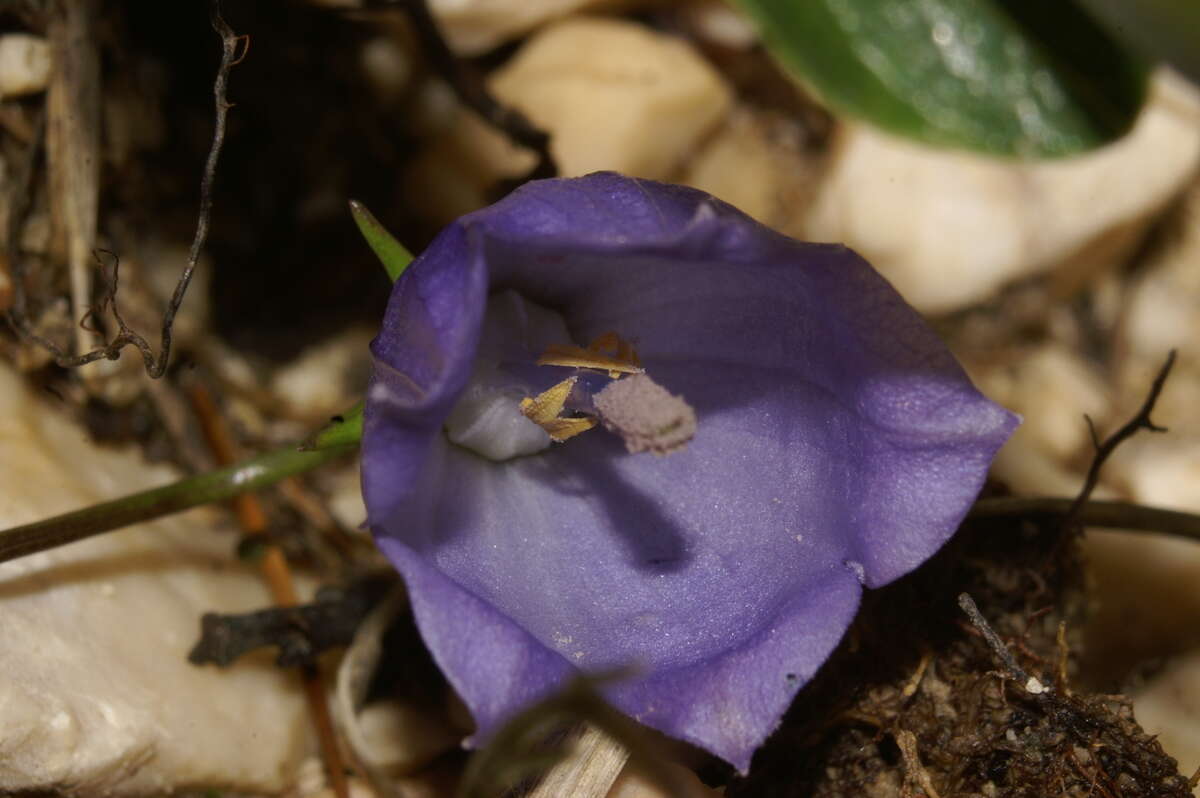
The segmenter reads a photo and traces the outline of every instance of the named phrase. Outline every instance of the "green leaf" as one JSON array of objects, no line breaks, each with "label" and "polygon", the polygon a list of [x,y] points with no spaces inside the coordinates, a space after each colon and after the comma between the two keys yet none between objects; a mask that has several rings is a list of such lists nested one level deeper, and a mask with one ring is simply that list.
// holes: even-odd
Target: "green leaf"
[{"label": "green leaf", "polygon": [[394,238],[362,203],[352,199],[349,203],[352,215],[360,231],[375,254],[381,261],[390,279],[394,282],[414,259],[411,253],[398,241]]},{"label": "green leaf", "polygon": [[1083,6],[1090,10],[1113,35],[1135,47],[1150,57],[1165,61],[1200,85],[1200,0],[1082,0]]},{"label": "green leaf", "polygon": [[937,146],[971,149],[999,155],[1049,157],[1077,153],[1115,139],[1129,128],[1144,98],[1146,69],[1118,45],[1072,0],[738,0],[759,23],[769,48],[781,63],[814,87],[834,109],[861,118],[888,131]]}]

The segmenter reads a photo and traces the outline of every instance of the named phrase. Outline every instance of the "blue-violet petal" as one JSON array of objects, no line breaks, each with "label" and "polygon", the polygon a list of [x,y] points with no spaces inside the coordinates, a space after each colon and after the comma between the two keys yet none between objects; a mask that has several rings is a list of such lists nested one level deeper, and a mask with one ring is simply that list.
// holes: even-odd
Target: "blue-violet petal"
[{"label": "blue-violet petal", "polygon": [[[888,583],[924,562],[950,537],[975,499],[993,456],[1018,419],[982,396],[925,323],[865,261],[843,246],[801,243],[779,235],[700,191],[604,174],[530,183],[495,205],[461,218],[442,233],[397,282],[374,350],[375,376],[367,398],[362,467],[369,526],[408,584],[418,627],[438,664],[472,710],[482,738],[520,709],[577,673],[635,669],[606,690],[614,706],[652,727],[705,748],[744,770],[795,694],[825,660],[852,621],[863,589]],[[629,453],[621,439],[599,427],[535,453],[495,462],[449,441],[442,427],[471,379],[490,297],[510,291],[537,308],[559,313],[573,341],[517,341],[484,349],[519,353],[489,374],[536,375],[538,348],[554,343],[582,346],[610,330],[633,344],[648,375],[694,408],[699,426],[685,450],[663,457]],[[547,374],[543,390],[572,370],[541,366]]]}]

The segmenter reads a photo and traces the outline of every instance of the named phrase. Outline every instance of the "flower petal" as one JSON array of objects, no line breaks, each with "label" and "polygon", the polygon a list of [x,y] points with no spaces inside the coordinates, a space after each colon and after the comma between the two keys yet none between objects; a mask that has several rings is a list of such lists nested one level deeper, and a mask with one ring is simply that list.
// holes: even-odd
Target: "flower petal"
[{"label": "flower petal", "polygon": [[[380,545],[408,580],[419,627],[437,661],[474,711],[482,734],[574,671],[635,665],[639,674],[608,690],[614,705],[668,734],[695,742],[742,768],[849,625],[863,587],[885,584],[922,563],[953,533],[981,486],[990,459],[1015,425],[1015,418],[980,395],[926,325],[865,262],[843,247],[801,244],[778,235],[698,191],[608,175],[530,184],[495,206],[460,219],[417,259],[397,285],[375,351],[377,367],[366,410],[363,462],[365,499]],[[632,340],[653,379],[695,406],[700,426],[688,450],[663,458],[628,454],[618,439],[595,430],[535,456],[494,464],[447,443],[440,426],[470,374],[488,287],[510,289],[562,313],[578,343],[610,330]]]}]

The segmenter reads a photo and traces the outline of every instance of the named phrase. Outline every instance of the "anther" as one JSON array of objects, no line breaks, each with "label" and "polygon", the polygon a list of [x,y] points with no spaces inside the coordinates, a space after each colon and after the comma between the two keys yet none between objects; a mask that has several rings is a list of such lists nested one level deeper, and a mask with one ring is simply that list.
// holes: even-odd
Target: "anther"
[{"label": "anther", "polygon": [[560,417],[566,401],[578,379],[576,375],[558,383],[535,397],[522,399],[519,406],[522,414],[539,426],[556,442],[561,442],[590,429],[597,424],[597,419],[590,417]]},{"label": "anther", "polygon": [[621,339],[615,332],[608,332],[599,336],[586,348],[570,345],[550,345],[537,360],[537,364],[592,369],[606,372],[611,379],[617,379],[623,374],[639,374],[644,372],[636,353],[630,343]]}]

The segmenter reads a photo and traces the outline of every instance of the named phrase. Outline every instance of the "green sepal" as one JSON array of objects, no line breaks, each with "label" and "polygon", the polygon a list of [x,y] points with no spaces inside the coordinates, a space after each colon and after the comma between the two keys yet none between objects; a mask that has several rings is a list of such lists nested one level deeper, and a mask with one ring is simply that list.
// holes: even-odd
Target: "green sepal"
[{"label": "green sepal", "polygon": [[350,200],[349,204],[352,215],[360,231],[375,254],[381,262],[391,280],[396,281],[413,259],[412,255],[399,241],[394,238],[362,203],[356,200]]}]

